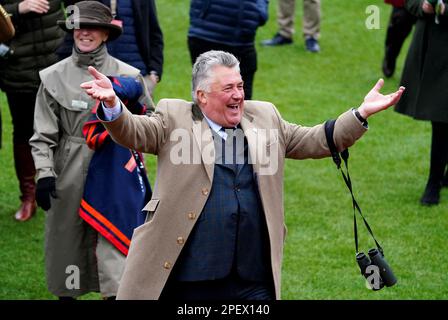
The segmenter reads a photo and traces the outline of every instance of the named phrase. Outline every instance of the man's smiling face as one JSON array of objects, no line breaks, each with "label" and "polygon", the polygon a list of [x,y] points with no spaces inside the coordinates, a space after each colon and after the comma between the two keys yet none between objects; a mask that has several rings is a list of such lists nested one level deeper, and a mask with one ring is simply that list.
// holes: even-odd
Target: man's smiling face
[{"label": "man's smiling face", "polygon": [[240,74],[236,68],[230,68],[223,66],[215,66],[212,70],[212,77],[210,83],[209,90],[198,90],[197,95],[200,108],[207,117],[216,123],[224,127],[234,127],[240,123],[244,107],[244,95],[243,82]]}]

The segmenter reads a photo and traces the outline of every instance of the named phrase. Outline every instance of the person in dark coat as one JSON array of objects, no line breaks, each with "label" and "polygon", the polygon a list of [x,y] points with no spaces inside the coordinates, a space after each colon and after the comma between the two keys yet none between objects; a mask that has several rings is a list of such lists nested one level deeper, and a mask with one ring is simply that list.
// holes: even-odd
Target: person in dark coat
[{"label": "person in dark coat", "polygon": [[406,10],[404,6],[405,0],[385,0],[385,3],[391,4],[393,6],[388,25],[385,42],[385,52],[382,64],[382,70],[385,77],[389,78],[393,76],[395,70],[397,57],[398,57],[404,42],[412,30],[412,28],[415,23],[417,18]]},{"label": "person in dark coat", "polygon": [[54,53],[62,41],[65,33],[56,25],[56,21],[63,18],[60,0],[0,0],[3,7],[10,14],[16,30],[15,36],[8,42],[3,45],[10,48],[6,55],[0,58],[0,89],[5,92],[11,114],[13,126],[13,150],[16,173],[19,182],[21,206],[13,217],[18,221],[27,221],[35,214],[37,206],[35,200],[35,179],[36,171],[31,153],[31,148],[28,141],[33,134],[33,125],[35,101],[40,82],[39,71],[59,61]]},{"label": "person in dark coat", "polygon": [[[110,55],[140,70],[148,90],[152,96],[157,83],[161,81],[163,70],[163,62],[164,58],[163,53],[164,44],[163,39],[163,34],[158,21],[155,0],[97,0],[110,8],[115,20],[122,25],[123,31],[123,35],[117,39],[107,43],[107,48]],[[73,38],[67,35],[62,46],[58,49],[57,53],[61,59],[65,58],[71,55],[73,46]],[[64,3],[75,4],[80,1],[70,0]],[[153,109],[152,105],[147,108]]]},{"label": "person in dark coat", "polygon": [[447,164],[448,154],[448,58],[448,11],[446,6],[442,9],[442,13],[436,24],[434,7],[427,0],[407,0],[405,6],[410,12],[418,17],[412,42],[407,57],[402,77],[401,84],[407,88],[395,110],[400,113],[410,116],[418,120],[432,121],[432,139],[430,159],[430,172],[424,193],[420,200],[423,205],[435,205],[439,203],[441,187],[446,183],[446,175],[444,181],[444,172]]},{"label": "person in dark coat", "polygon": [[197,57],[204,52],[211,50],[222,50],[234,54],[240,62],[241,74],[244,82],[245,100],[251,100],[254,77],[257,67],[257,55],[254,41],[257,28],[265,24],[268,18],[268,0],[191,0],[190,9],[190,24],[188,32],[188,45],[190,53],[192,66],[195,62]]}]

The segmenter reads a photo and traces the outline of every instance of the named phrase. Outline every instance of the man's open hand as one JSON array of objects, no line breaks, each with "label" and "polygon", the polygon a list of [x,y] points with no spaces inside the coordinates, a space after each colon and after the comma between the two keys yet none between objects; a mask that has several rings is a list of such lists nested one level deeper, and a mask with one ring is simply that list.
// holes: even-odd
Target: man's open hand
[{"label": "man's open hand", "polygon": [[82,83],[80,86],[84,89],[87,94],[93,98],[104,102],[105,106],[111,108],[115,106],[117,102],[117,97],[113,89],[111,81],[104,75],[91,66],[89,66],[88,69],[89,73],[94,77],[94,80]]},{"label": "man's open hand", "polygon": [[401,86],[397,91],[386,95],[381,94],[380,91],[384,84],[384,80],[380,78],[371,91],[365,96],[364,101],[358,109],[361,116],[366,119],[371,115],[386,109],[395,104],[399,101],[405,88]]}]

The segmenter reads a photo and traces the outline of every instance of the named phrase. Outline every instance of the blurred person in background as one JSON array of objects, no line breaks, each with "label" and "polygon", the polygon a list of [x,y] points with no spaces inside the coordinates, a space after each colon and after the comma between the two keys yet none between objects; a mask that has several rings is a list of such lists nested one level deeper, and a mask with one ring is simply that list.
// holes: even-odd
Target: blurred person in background
[{"label": "blurred person in background", "polygon": [[[270,46],[279,46],[293,43],[293,36],[295,32],[295,8],[296,0],[279,0],[277,10],[277,21],[279,29],[272,39],[262,41],[261,45]],[[302,29],[305,42],[305,47],[307,51],[315,53],[319,52],[320,48],[318,40],[320,35],[321,9],[321,4],[320,0],[303,0],[303,25]]]},{"label": "blurred person in background", "polygon": [[431,121],[432,129],[432,138],[430,156],[430,165],[429,174],[425,189],[420,201],[422,205],[439,205],[441,188],[448,185],[448,180],[445,171],[448,159],[448,58],[448,12],[446,4],[437,9],[438,15],[436,19],[436,2],[431,3],[425,0],[406,0],[405,8],[417,18],[414,36],[408,52],[401,80],[401,84],[407,88],[395,110],[400,113],[410,116],[418,120]]},{"label": "blurred person in background", "polygon": [[32,218],[37,208],[35,200],[35,176],[36,172],[31,152],[31,148],[28,142],[33,133],[33,121],[36,96],[40,82],[39,71],[57,62],[56,50],[63,40],[64,33],[56,24],[56,20],[64,18],[60,0],[0,0],[0,3],[10,15],[16,30],[15,35],[9,42],[2,44],[8,48],[0,57],[0,89],[5,92],[11,114],[13,127],[13,151],[16,174],[19,182],[21,204],[18,210],[14,215],[16,221],[26,221]]},{"label": "blurred person in background", "polygon": [[417,19],[417,18],[405,9],[404,5],[406,0],[385,0],[385,3],[391,4],[393,6],[387,30],[385,44],[385,52],[382,64],[382,70],[385,77],[389,78],[393,76],[395,70],[397,58],[401,50],[403,44],[408,35],[411,33],[413,25],[414,25]]}]

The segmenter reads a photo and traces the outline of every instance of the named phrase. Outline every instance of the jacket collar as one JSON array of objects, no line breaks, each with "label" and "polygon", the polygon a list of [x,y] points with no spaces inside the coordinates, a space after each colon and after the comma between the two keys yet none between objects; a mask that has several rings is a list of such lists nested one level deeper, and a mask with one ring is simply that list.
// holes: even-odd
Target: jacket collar
[{"label": "jacket collar", "polygon": [[108,55],[107,48],[104,43],[95,50],[91,52],[85,53],[79,51],[75,46],[73,47],[72,56],[75,65],[86,70],[88,66],[93,66],[97,69],[100,69],[103,65]]}]

